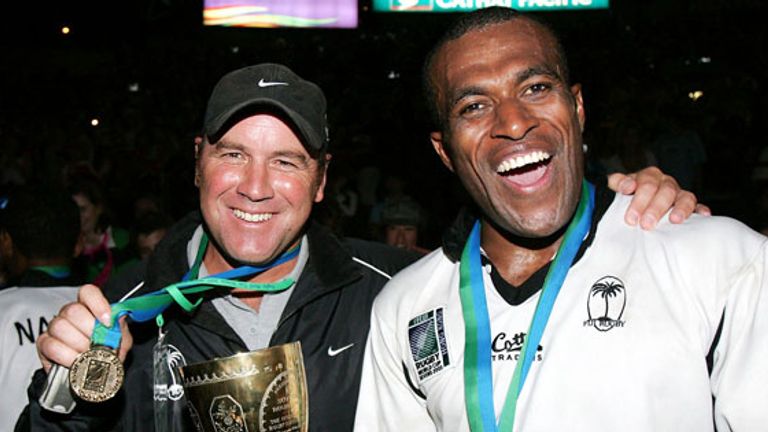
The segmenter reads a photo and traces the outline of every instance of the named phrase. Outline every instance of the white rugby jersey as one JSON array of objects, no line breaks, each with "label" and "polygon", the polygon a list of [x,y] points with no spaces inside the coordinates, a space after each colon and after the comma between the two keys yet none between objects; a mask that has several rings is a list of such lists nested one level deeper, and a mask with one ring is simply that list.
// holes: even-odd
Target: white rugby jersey
[{"label": "white rugby jersey", "polygon": [[27,392],[34,371],[41,367],[35,344],[41,333],[47,330],[48,323],[64,304],[75,301],[79,287],[19,287],[7,288],[0,291],[0,387],[4,390],[0,394],[0,431],[12,431],[19,415],[28,403]]},{"label": "white rugby jersey", "polygon": [[[665,218],[653,232],[626,225],[622,219],[631,197],[617,196],[598,224],[592,244],[570,270],[558,297],[518,402],[514,431],[712,431],[715,423],[720,431],[768,431],[768,290],[766,286],[766,239],[733,219],[693,216],[682,225],[671,225]],[[464,401],[463,358],[465,331],[459,295],[459,265],[437,250],[396,275],[375,300],[354,430],[362,432],[469,431]],[[494,404],[498,418],[516,362],[541,291],[517,306],[508,305],[493,286],[490,276],[483,272],[492,334]],[[710,373],[705,358],[714,344],[714,362]]]}]

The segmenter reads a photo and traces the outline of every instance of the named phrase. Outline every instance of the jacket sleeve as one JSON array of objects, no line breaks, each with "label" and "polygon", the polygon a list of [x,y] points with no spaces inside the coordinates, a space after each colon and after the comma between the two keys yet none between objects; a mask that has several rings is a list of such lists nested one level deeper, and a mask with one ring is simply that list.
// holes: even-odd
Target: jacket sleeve
[{"label": "jacket sleeve", "polygon": [[711,387],[715,399],[714,412],[716,428],[720,431],[749,431],[764,430],[768,422],[768,349],[768,278],[766,274],[768,267],[768,255],[764,241],[760,252],[735,275],[730,279],[734,282],[728,288],[728,294],[725,305],[722,332],[714,352],[714,362],[711,377]]},{"label": "jacket sleeve", "polygon": [[362,432],[394,431],[425,432],[434,432],[436,428],[427,411],[425,399],[417,394],[408,381],[404,367],[404,349],[407,349],[407,344],[398,343],[401,336],[381,315],[381,301],[379,297],[374,305],[371,321],[371,326],[364,359],[354,430]]}]

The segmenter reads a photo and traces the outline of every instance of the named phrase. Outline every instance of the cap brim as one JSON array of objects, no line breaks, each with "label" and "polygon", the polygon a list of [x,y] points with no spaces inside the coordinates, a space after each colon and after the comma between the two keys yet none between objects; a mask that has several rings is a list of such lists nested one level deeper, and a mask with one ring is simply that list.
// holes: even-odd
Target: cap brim
[{"label": "cap brim", "polygon": [[233,120],[236,119],[241,120],[247,116],[244,114],[258,113],[260,108],[266,108],[265,111],[278,114],[282,114],[281,119],[288,121],[306,147],[313,150],[321,150],[323,147],[322,139],[318,136],[303,117],[283,104],[271,98],[257,98],[238,104],[218,116],[206,126],[205,134],[210,142],[216,142],[234,125]]}]

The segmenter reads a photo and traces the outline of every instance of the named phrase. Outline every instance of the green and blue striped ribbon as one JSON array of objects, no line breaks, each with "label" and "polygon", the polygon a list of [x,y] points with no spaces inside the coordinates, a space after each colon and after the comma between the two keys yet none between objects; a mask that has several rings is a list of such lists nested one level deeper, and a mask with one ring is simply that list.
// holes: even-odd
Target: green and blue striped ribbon
[{"label": "green and blue striped ribbon", "polygon": [[295,282],[289,277],[273,283],[254,283],[236,280],[245,277],[252,276],[289,261],[297,257],[300,249],[300,244],[289,250],[273,261],[263,266],[243,266],[203,278],[198,278],[199,271],[208,242],[207,234],[203,234],[195,261],[183,280],[151,293],[119,302],[111,305],[111,327],[106,327],[97,320],[91,339],[93,344],[102,345],[115,349],[120,345],[121,333],[118,321],[120,317],[127,315],[135,322],[144,322],[160,316],[171,304],[175,303],[182,307],[185,311],[190,312],[200,305],[203,299],[199,298],[194,302],[190,301],[187,296],[223,287],[234,289],[240,289],[263,292],[278,292],[289,288]]},{"label": "green and blue striped ribbon", "polygon": [[465,324],[464,380],[465,384],[465,402],[470,428],[474,432],[513,431],[518,398],[526,379],[559,291],[578,251],[590,228],[594,204],[594,186],[583,180],[581,195],[577,210],[565,233],[560,246],[547,274],[535,312],[510,384],[498,424],[496,422],[493,395],[490,322],[487,308],[480,255],[480,221],[476,222],[463,250],[460,265],[460,296]]}]

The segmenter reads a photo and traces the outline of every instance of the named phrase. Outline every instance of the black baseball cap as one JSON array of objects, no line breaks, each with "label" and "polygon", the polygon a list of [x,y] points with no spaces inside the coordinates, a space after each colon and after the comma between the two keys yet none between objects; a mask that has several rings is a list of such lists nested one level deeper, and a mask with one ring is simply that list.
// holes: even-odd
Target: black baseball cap
[{"label": "black baseball cap", "polygon": [[317,151],[326,149],[329,142],[326,113],[326,99],[321,89],[314,83],[304,80],[288,68],[278,64],[265,63],[246,67],[230,72],[220,79],[214,88],[207,104],[203,132],[211,143],[218,141],[236,122],[251,113],[263,109],[274,113],[290,124],[308,149]]}]

